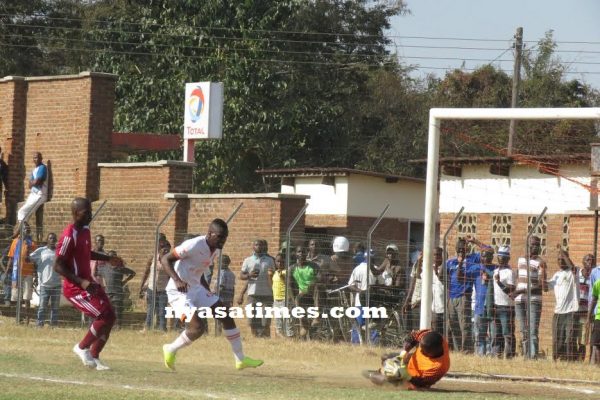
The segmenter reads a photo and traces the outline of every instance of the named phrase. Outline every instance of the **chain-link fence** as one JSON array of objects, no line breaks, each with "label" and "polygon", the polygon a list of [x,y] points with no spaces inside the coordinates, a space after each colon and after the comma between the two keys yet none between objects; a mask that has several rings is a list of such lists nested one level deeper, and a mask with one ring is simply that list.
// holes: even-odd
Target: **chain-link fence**
[{"label": "chain-link fence", "polygon": [[[230,237],[223,249],[223,257],[216,260],[204,277],[212,290],[218,293],[226,305],[245,307],[249,304],[265,307],[314,308],[314,313],[308,316],[269,314],[257,317],[247,317],[237,323],[249,325],[254,336],[278,336],[309,340],[374,344],[398,348],[408,331],[419,328],[421,301],[421,244],[373,235],[371,249],[367,248],[367,236],[302,233],[295,231],[289,236],[266,238],[235,234],[235,218],[230,225]],[[513,255],[505,266],[499,267],[498,250],[503,246],[494,246],[487,258],[485,247],[475,246],[476,253],[464,254],[463,274],[456,275],[455,237],[447,245],[448,261],[445,269],[441,260],[434,261],[432,328],[445,333],[453,350],[509,357],[518,354],[579,360],[585,357],[590,330],[586,320],[587,302],[594,261],[587,260],[585,268],[559,267],[554,258],[546,256],[545,274],[540,261],[530,260],[530,272],[534,287],[530,297],[533,328],[530,334],[526,293],[522,292],[527,263],[523,256]],[[204,227],[157,236],[158,212],[146,215],[134,215],[129,219],[116,219],[118,205],[107,205],[91,225],[94,250],[108,253],[112,251],[123,258],[125,267],[116,269],[107,263],[95,262],[93,267],[96,279],[103,285],[111,300],[121,328],[170,330],[183,326],[183,322],[165,317],[164,310],[168,303],[165,287],[169,278],[159,266],[154,274],[157,244],[159,254],[164,254],[186,239],[206,233]],[[31,243],[24,246],[20,261],[22,295],[20,320],[31,325],[86,326],[89,322],[60,295],[60,279],[52,273],[52,233],[59,239],[63,226],[46,225],[32,232]],[[16,316],[16,283],[14,271],[16,242],[11,238],[13,226],[2,226],[0,241],[3,249],[1,298],[3,315]],[[366,261],[369,250],[371,257],[370,273]],[[369,314],[371,309],[386,315]]]}]

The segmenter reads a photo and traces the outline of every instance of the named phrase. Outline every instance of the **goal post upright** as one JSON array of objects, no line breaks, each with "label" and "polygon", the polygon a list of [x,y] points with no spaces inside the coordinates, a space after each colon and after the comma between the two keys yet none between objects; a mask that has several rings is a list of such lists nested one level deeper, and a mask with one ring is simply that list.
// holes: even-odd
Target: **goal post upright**
[{"label": "goal post upright", "polygon": [[433,252],[436,241],[435,237],[438,209],[438,195],[437,188],[439,172],[439,152],[440,130],[442,121],[446,119],[471,120],[535,120],[578,119],[582,120],[593,119],[600,120],[600,108],[431,108],[429,118],[428,147],[426,185],[425,213],[424,218],[423,266],[422,275],[422,297],[420,315],[420,329],[430,328],[431,324],[432,290],[432,276]]}]

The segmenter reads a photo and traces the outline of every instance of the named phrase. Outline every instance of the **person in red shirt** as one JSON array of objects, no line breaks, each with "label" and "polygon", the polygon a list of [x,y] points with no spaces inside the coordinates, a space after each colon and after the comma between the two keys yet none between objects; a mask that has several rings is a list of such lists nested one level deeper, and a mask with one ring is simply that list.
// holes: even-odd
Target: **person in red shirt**
[{"label": "person in red shirt", "polygon": [[87,198],[75,198],[72,202],[71,207],[73,222],[65,228],[56,247],[56,257],[54,265],[54,270],[63,277],[63,294],[75,307],[86,315],[92,318],[92,324],[82,341],[74,346],[73,351],[81,360],[85,366],[99,370],[111,369],[99,360],[99,355],[108,340],[110,333],[115,321],[115,314],[108,297],[102,288],[93,278],[90,266],[90,260],[107,261],[114,265],[122,265],[122,261],[119,257],[98,253],[91,250],[91,237],[88,225],[91,221],[92,216],[91,203]]}]

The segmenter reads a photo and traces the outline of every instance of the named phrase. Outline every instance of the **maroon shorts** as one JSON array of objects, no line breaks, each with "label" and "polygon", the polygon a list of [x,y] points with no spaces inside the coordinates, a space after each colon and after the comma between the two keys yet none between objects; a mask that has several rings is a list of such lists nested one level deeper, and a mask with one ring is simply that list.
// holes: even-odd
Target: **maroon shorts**
[{"label": "maroon shorts", "polygon": [[82,291],[75,295],[67,298],[75,307],[86,315],[95,318],[105,315],[112,314],[113,312],[109,299],[104,290],[100,289],[93,295],[90,294],[86,291]]}]

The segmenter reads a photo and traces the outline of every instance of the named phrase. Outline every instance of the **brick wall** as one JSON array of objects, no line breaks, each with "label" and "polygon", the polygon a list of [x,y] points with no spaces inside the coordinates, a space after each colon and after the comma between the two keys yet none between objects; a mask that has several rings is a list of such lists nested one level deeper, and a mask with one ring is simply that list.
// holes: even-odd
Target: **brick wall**
[{"label": "brick wall", "polygon": [[[589,214],[570,215],[569,230],[569,251],[572,261],[579,266],[584,255],[593,252],[594,226],[594,216]],[[563,232],[563,214],[550,214],[546,216],[547,223],[546,238],[547,252],[544,257],[548,266],[548,280],[559,269],[557,261],[558,251],[556,246],[562,242]],[[529,215],[513,214],[511,218],[511,264],[515,270],[518,257],[524,257],[526,253],[527,222]],[[549,355],[552,347],[552,323],[555,301],[554,291],[550,290],[543,295],[543,303],[542,316],[540,324],[540,349]],[[489,243],[491,239],[491,214],[478,214],[477,237],[485,243]],[[441,236],[446,232],[455,214],[440,214]],[[449,257],[455,256],[456,229],[449,235],[448,246]],[[519,336],[519,328],[517,324],[517,336]]]},{"label": "brick wall", "polygon": [[190,193],[192,189],[192,177],[194,164],[177,161],[158,161],[160,162],[137,163],[102,163],[99,168],[100,184],[99,192],[101,199],[134,199],[157,200],[166,193]]},{"label": "brick wall", "polygon": [[23,77],[12,77],[10,78],[0,79],[0,142],[4,155],[4,160],[9,166],[8,184],[6,189],[6,196],[0,194],[3,198],[2,215],[9,223],[13,223],[16,213],[16,203],[22,200],[22,183],[25,176],[25,170],[23,162],[25,143],[25,123],[27,100],[27,85]]},{"label": "brick wall", "polygon": [[97,78],[88,81],[90,87],[89,104],[89,133],[83,137],[87,139],[87,154],[90,154],[85,165],[86,197],[92,199],[99,199],[100,178],[99,163],[111,161],[112,130],[115,96],[115,83],[111,76],[105,76],[104,79]]},{"label": "brick wall", "polygon": [[[53,201],[65,201],[77,196],[85,196],[94,201],[98,199],[98,161],[106,160],[110,155],[113,110],[114,104],[114,76],[105,74],[83,73],[76,76],[27,78],[27,122],[25,142],[25,165],[28,172],[33,168],[32,158],[35,152],[40,151],[49,167],[52,196]],[[21,187],[22,196],[27,196],[28,190],[25,180]]]}]

